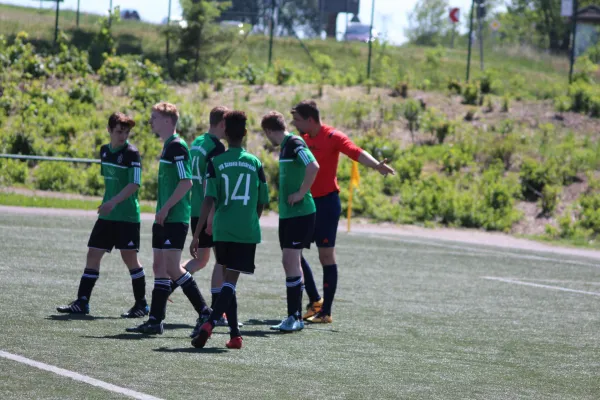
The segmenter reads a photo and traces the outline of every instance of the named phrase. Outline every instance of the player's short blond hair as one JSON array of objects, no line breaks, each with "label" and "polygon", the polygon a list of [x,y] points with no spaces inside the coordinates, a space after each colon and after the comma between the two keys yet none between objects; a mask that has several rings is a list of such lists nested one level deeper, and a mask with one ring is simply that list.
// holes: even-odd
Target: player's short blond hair
[{"label": "player's short blond hair", "polygon": [[152,107],[152,111],[154,111],[166,117],[170,117],[174,125],[176,125],[178,121],[179,117],[179,113],[176,105],[166,102],[161,102],[156,104]]}]

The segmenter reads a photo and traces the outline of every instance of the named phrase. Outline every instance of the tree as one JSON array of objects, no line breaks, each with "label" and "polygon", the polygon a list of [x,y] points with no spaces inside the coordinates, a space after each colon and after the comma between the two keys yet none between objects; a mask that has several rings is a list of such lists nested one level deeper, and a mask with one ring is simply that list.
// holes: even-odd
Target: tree
[{"label": "tree", "polygon": [[414,8],[409,14],[409,26],[405,33],[411,42],[416,44],[434,46],[440,44],[442,38],[448,34],[452,29],[448,16],[449,4],[448,0],[418,0]]},{"label": "tree", "polygon": [[171,36],[179,39],[179,57],[185,60],[187,67],[181,73],[194,80],[206,78],[211,67],[215,65],[217,60],[228,52],[227,44],[231,44],[233,32],[221,29],[215,22],[220,15],[222,11],[230,7],[232,3],[228,2],[203,0],[180,0],[183,11],[183,19],[187,22],[183,27],[179,26],[173,28],[178,32],[170,32]]},{"label": "tree", "polygon": [[[512,0],[507,7],[507,12],[499,16],[503,27],[501,31],[504,42],[517,42],[521,44],[530,44],[557,52],[563,52],[569,49],[570,45],[571,28],[570,19],[561,16],[561,0]],[[579,0],[579,7],[582,8],[594,4],[596,0]]]},{"label": "tree", "polygon": [[321,21],[319,9],[319,0],[279,0],[279,13],[278,17],[279,27],[279,34],[287,36],[292,35],[301,28],[304,33],[308,36],[313,36],[318,34],[321,30]]}]

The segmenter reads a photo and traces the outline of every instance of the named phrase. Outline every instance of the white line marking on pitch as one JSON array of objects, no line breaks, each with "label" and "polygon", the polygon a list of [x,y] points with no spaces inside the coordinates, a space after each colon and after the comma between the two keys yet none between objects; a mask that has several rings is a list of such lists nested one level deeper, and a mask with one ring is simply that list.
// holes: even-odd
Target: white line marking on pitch
[{"label": "white line marking on pitch", "polygon": [[600,293],[571,289],[563,287],[546,285],[539,284],[511,279],[496,277],[492,277],[486,276],[482,279],[493,280],[502,282],[515,284],[534,287],[556,290],[575,293],[591,295],[600,297]]},{"label": "white line marking on pitch", "polygon": [[162,399],[149,395],[121,387],[80,374],[40,362],[29,359],[21,356],[6,352],[0,350],[0,357],[12,360],[18,362],[43,370],[55,373],[55,374],[67,377],[77,381],[83,382],[112,392],[121,394],[135,399],[144,400],[162,400]]},{"label": "white line marking on pitch", "polygon": [[[548,257],[524,254],[512,252],[511,250],[521,250],[524,252],[550,253],[540,250],[531,250],[508,247],[504,251],[502,247],[499,251],[488,249],[483,249],[471,246],[462,246],[457,244],[453,244],[440,242],[435,242],[439,239],[426,240],[412,239],[406,239],[402,237],[376,234],[364,234],[364,236],[369,237],[401,242],[409,244],[425,245],[431,247],[437,247],[454,249],[458,250],[471,251],[463,255],[477,257],[486,255],[502,257],[508,257],[527,260],[545,261],[598,268],[598,264],[563,258]],[[482,245],[490,247],[494,245]],[[578,257],[585,258],[585,256],[575,256]],[[570,255],[564,255],[566,258]]]}]

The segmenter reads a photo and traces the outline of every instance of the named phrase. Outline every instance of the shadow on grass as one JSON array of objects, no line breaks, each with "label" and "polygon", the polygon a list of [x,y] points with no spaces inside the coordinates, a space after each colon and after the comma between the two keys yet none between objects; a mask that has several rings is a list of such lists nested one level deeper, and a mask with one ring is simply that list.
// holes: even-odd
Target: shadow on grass
[{"label": "shadow on grass", "polygon": [[282,322],[280,321],[282,320],[263,320],[251,319],[249,320],[244,322],[244,325],[249,326],[260,326],[269,325],[267,326],[276,325]]},{"label": "shadow on grass", "polygon": [[98,336],[94,336],[86,335],[80,337],[91,339],[103,339],[124,340],[136,340],[151,339],[155,339],[157,335],[142,334],[136,333],[120,333],[122,334],[110,335]]},{"label": "shadow on grass", "polygon": [[166,324],[166,322],[164,325],[164,329],[168,330],[177,329],[190,329],[190,330],[194,328],[194,326],[187,324]]},{"label": "shadow on grass", "polygon": [[219,348],[196,348],[192,347],[178,348],[171,348],[161,347],[159,348],[152,350],[156,352],[169,353],[187,353],[210,354],[217,354],[226,353],[230,351],[225,349]]},{"label": "shadow on grass", "polygon": [[124,318],[118,317],[112,317],[96,316],[80,314],[61,314],[57,315],[50,315],[44,319],[49,320],[58,321],[87,320],[89,321],[94,320],[119,320]]},{"label": "shadow on grass", "polygon": [[282,335],[286,334],[286,333],[279,331],[273,330],[270,330],[266,331],[240,331],[242,337],[251,337],[266,338],[270,336],[278,335]]}]

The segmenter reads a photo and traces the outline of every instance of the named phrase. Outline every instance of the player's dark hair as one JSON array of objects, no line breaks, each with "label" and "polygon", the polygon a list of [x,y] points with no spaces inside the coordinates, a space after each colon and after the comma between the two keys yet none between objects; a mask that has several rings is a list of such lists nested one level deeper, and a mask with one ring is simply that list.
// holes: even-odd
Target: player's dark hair
[{"label": "player's dark hair", "polygon": [[261,126],[263,130],[278,131],[283,131],[287,130],[284,116],[280,113],[276,111],[272,111],[262,117]]},{"label": "player's dark hair", "polygon": [[214,127],[220,123],[224,119],[224,115],[229,111],[226,107],[222,106],[217,106],[211,110],[209,118],[209,122],[211,127]]},{"label": "player's dark hair", "polygon": [[299,103],[291,109],[292,114],[297,114],[301,116],[305,120],[311,117],[314,121],[319,122],[320,120],[320,114],[316,102],[309,100],[304,100]]},{"label": "player's dark hair", "polygon": [[228,139],[236,143],[241,143],[246,133],[246,126],[247,118],[246,114],[242,111],[237,111],[229,111],[224,115],[225,125],[225,131]]},{"label": "player's dark hair", "polygon": [[135,121],[130,117],[123,113],[119,112],[115,112],[109,117],[108,124],[109,129],[112,130],[118,125],[131,129],[136,125]]}]

